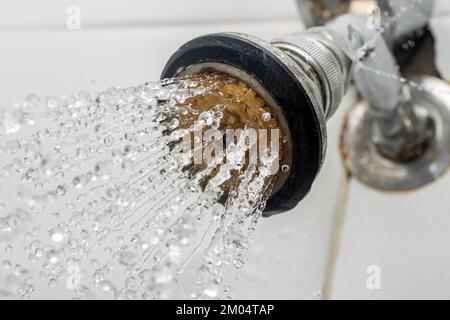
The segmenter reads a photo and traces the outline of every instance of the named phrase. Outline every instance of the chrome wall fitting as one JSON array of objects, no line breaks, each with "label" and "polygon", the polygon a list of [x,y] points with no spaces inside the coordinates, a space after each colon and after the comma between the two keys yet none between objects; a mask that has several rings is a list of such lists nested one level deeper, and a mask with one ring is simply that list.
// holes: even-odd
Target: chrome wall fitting
[{"label": "chrome wall fitting", "polygon": [[307,28],[315,26],[322,26],[331,20],[343,14],[350,13],[356,14],[361,16],[374,15],[382,15],[384,18],[373,16],[375,24],[378,20],[381,25],[379,27],[390,30],[387,34],[393,40],[397,39],[414,32],[427,24],[433,10],[435,0],[338,0],[297,0],[298,6],[302,20]]},{"label": "chrome wall fitting", "polygon": [[428,76],[418,76],[408,79],[412,84],[411,89],[411,101],[414,112],[427,119],[426,124],[427,139],[416,151],[416,155],[403,159],[394,159],[380,151],[376,143],[372,138],[372,129],[374,119],[371,115],[367,102],[358,103],[348,114],[344,124],[341,145],[341,151],[345,166],[354,176],[362,182],[377,189],[394,191],[411,190],[425,185],[435,180],[446,172],[450,164],[450,86],[442,80]]},{"label": "chrome wall fitting", "polygon": [[[449,162],[448,158],[449,102],[450,95],[437,94],[435,90],[450,92],[446,84],[434,78],[426,77],[417,77],[413,81],[404,79],[398,64],[405,56],[395,56],[399,43],[405,39],[414,39],[415,35],[427,31],[427,24],[432,12],[434,1],[382,0],[366,2],[373,6],[377,4],[379,19],[372,20],[351,14],[343,15],[329,21],[325,26],[341,36],[341,46],[352,61],[351,76],[362,97],[366,102],[361,103],[351,111],[344,126],[341,149],[346,167],[357,178],[372,187],[385,190],[404,190],[416,188],[434,180],[448,169]],[[328,12],[334,12],[345,3],[348,10],[352,11],[354,2],[342,1],[335,1],[312,3],[300,0],[299,5],[304,14],[315,12],[325,5]],[[430,55],[420,61],[421,66],[428,66],[433,70],[435,56]],[[418,52],[417,48],[407,53],[412,57]],[[314,23],[322,24],[320,17],[315,16]],[[374,21],[378,23],[377,27],[373,26]],[[436,88],[432,89],[430,84],[434,84]],[[311,5],[314,9],[306,10]]]},{"label": "chrome wall fitting", "polygon": [[[429,19],[433,11],[435,0],[325,0],[297,0],[299,10],[302,20],[307,28],[325,25],[332,20],[342,15],[349,13],[363,17],[365,17],[368,25],[375,29],[382,30],[384,39],[388,45],[393,51],[398,61],[402,67],[415,68],[413,58],[422,51],[422,47],[426,45],[429,41],[433,42],[428,26]],[[414,43],[413,47],[404,44]]]}]

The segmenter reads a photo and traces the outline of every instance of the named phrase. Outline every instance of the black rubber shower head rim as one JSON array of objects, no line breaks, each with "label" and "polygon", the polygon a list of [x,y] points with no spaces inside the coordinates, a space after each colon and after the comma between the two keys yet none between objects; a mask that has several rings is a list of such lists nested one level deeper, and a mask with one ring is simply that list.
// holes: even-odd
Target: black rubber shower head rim
[{"label": "black rubber shower head rim", "polygon": [[287,122],[292,137],[292,162],[289,176],[281,188],[268,199],[264,215],[268,216],[287,211],[295,207],[309,192],[322,163],[324,142],[323,134],[316,111],[301,82],[277,54],[255,41],[237,34],[212,34],[196,38],[188,42],[181,47],[171,56],[162,73],[161,78],[176,77],[189,67],[197,64],[214,62],[229,65],[239,69],[250,75],[262,85],[280,107]]}]

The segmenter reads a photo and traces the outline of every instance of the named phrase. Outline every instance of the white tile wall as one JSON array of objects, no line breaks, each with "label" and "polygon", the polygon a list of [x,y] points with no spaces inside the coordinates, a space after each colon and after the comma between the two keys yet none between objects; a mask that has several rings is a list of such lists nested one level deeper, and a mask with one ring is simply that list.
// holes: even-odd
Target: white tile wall
[{"label": "white tile wall", "polygon": [[113,1],[103,0],[42,0],[38,1],[22,0],[3,2],[0,6],[0,27],[66,27],[66,8],[71,5],[78,5],[81,10],[82,26],[103,25],[160,24],[179,24],[209,22],[249,21],[297,19],[298,15],[294,0],[279,0],[275,1],[269,0],[208,0],[188,0],[184,1],[178,0],[117,0]]},{"label": "white tile wall", "polygon": [[[450,199],[448,195],[450,188],[450,175],[420,190],[403,193],[385,193],[372,190],[353,179],[351,183],[346,222],[342,238],[332,294],[332,298],[343,299],[433,299],[450,298]],[[368,278],[367,267],[375,264],[381,268],[381,290],[369,290],[366,284]]]},{"label": "white tile wall", "polygon": [[[93,88],[103,89],[113,85],[128,86],[158,79],[164,65],[172,53],[185,42],[202,34],[225,31],[236,31],[253,34],[268,40],[278,35],[298,31],[303,28],[299,21],[288,22],[215,23],[217,24],[155,27],[144,27],[140,26],[124,28],[119,27],[109,28],[96,28],[77,31],[62,30],[16,30],[0,31],[0,48],[1,52],[0,67],[0,88],[8,88],[0,93],[0,105],[21,99],[30,92],[44,95],[49,94],[62,94],[82,88],[88,89]],[[91,85],[95,80],[95,86]]]},{"label": "white tile wall", "polygon": [[[448,58],[450,54],[450,47],[448,39],[448,32],[450,29],[450,10],[448,15],[437,16],[431,20],[431,25],[435,39],[436,55],[436,63],[438,68],[442,75],[446,79],[450,79],[450,61]],[[450,4],[450,1],[447,2]]]},{"label": "white tile wall", "polygon": [[[442,15],[446,15],[450,14],[450,1],[446,0],[434,0],[435,2],[435,7],[434,9],[435,15],[439,16]],[[427,1],[429,0],[424,0]]]}]

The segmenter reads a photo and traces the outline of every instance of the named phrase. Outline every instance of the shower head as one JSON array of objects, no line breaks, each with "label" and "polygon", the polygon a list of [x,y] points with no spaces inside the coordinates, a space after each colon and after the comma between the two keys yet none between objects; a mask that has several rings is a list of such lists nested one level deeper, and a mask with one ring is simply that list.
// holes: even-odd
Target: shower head
[{"label": "shower head", "polygon": [[[406,15],[399,14],[393,25],[388,18],[381,19],[378,27],[365,17],[354,14],[343,14],[329,21],[322,27],[314,27],[303,32],[278,38],[269,43],[248,35],[236,33],[223,33],[206,35],[189,41],[178,49],[169,60],[162,74],[163,78],[194,74],[211,69],[227,74],[244,82],[258,94],[274,112],[280,128],[288,137],[289,172],[277,174],[274,190],[267,204],[265,215],[288,211],[297,205],[308,193],[322,165],[325,156],[327,135],[325,123],[337,109],[345,93],[347,84],[352,80],[361,95],[367,102],[369,107],[365,109],[370,125],[360,125],[361,120],[358,114],[352,115],[353,123],[359,124],[351,134],[351,139],[342,140],[353,142],[345,148],[352,157],[345,160],[349,171],[356,176],[369,176],[364,181],[373,186],[388,189],[395,184],[395,190],[403,190],[407,187],[417,187],[430,181],[422,175],[413,174],[431,169],[430,164],[441,163],[441,151],[431,158],[424,146],[442,142],[430,133],[429,123],[440,123],[439,119],[433,119],[416,112],[409,93],[410,85],[403,82],[396,58],[392,53],[390,44],[406,32],[423,26],[428,20],[432,5],[432,1],[422,4],[428,13],[423,16],[420,7],[409,8],[422,17],[413,21]],[[398,10],[403,10],[396,1],[380,0],[382,4],[388,5],[388,16],[396,16]],[[405,171],[408,165],[403,159],[411,160],[417,158],[426,159],[420,162],[420,170]],[[339,2],[345,10],[349,1],[318,1],[331,7]],[[368,145],[368,156],[361,153],[360,145]],[[439,167],[432,180],[446,171]],[[363,161],[362,170],[356,170],[355,164]],[[374,165],[380,165],[383,170],[372,170]],[[310,6],[317,1],[301,1]],[[388,177],[381,174],[388,171],[393,173]],[[385,165],[393,163],[395,170]],[[410,177],[405,176],[404,172],[411,172]],[[381,37],[380,27],[385,31]],[[393,184],[396,179],[401,182]]]},{"label": "shower head", "polygon": [[251,87],[271,106],[279,120],[281,129],[288,134],[290,145],[288,149],[290,160],[289,171],[281,178],[281,182],[269,199],[264,214],[270,215],[287,211],[295,207],[309,192],[323,162],[326,149],[326,120],[335,111],[341,100],[344,92],[346,70],[344,60],[340,54],[332,51],[322,33],[309,33],[279,39],[270,43],[248,35],[235,33],[220,33],[207,35],[196,38],[183,45],[171,56],[160,77],[165,78],[194,74],[206,69],[226,73],[242,81]]}]

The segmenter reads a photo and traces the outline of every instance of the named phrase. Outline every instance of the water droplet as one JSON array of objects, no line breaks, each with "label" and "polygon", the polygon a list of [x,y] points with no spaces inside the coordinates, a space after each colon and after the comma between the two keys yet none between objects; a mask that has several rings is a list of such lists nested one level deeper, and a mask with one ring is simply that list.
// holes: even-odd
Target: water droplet
[{"label": "water droplet", "polygon": [[107,147],[111,147],[114,143],[114,138],[110,135],[108,135],[108,136],[104,138],[104,143]]},{"label": "water droplet", "polygon": [[82,185],[82,180],[83,178],[79,176],[75,177],[73,179],[73,185],[77,188],[79,189],[82,188],[83,184]]},{"label": "water droplet", "polygon": [[5,246],[5,251],[8,255],[9,254],[13,251],[13,246],[9,244]]},{"label": "water droplet", "polygon": [[65,186],[61,185],[58,185],[56,189],[56,194],[59,196],[64,196],[66,192],[66,190]]},{"label": "water droplet", "polygon": [[60,242],[64,240],[64,234],[62,230],[58,228],[54,228],[56,229],[51,229],[49,232],[50,238],[51,236],[52,241],[56,242]]},{"label": "water droplet", "polygon": [[49,109],[55,109],[61,106],[61,102],[58,98],[49,96],[46,100],[46,104]]},{"label": "water droplet", "polygon": [[2,264],[2,266],[4,270],[8,270],[12,268],[12,263],[8,260],[4,260]]},{"label": "water droplet", "polygon": [[271,119],[272,118],[270,113],[269,112],[265,112],[262,114],[262,118],[264,122],[269,122]]},{"label": "water droplet", "polygon": [[51,278],[50,280],[49,278],[48,286],[52,288],[55,287],[56,287],[57,283],[57,280],[55,278]]},{"label": "water droplet", "polygon": [[177,118],[173,118],[169,124],[168,128],[172,130],[177,129],[180,123],[180,122]]}]

